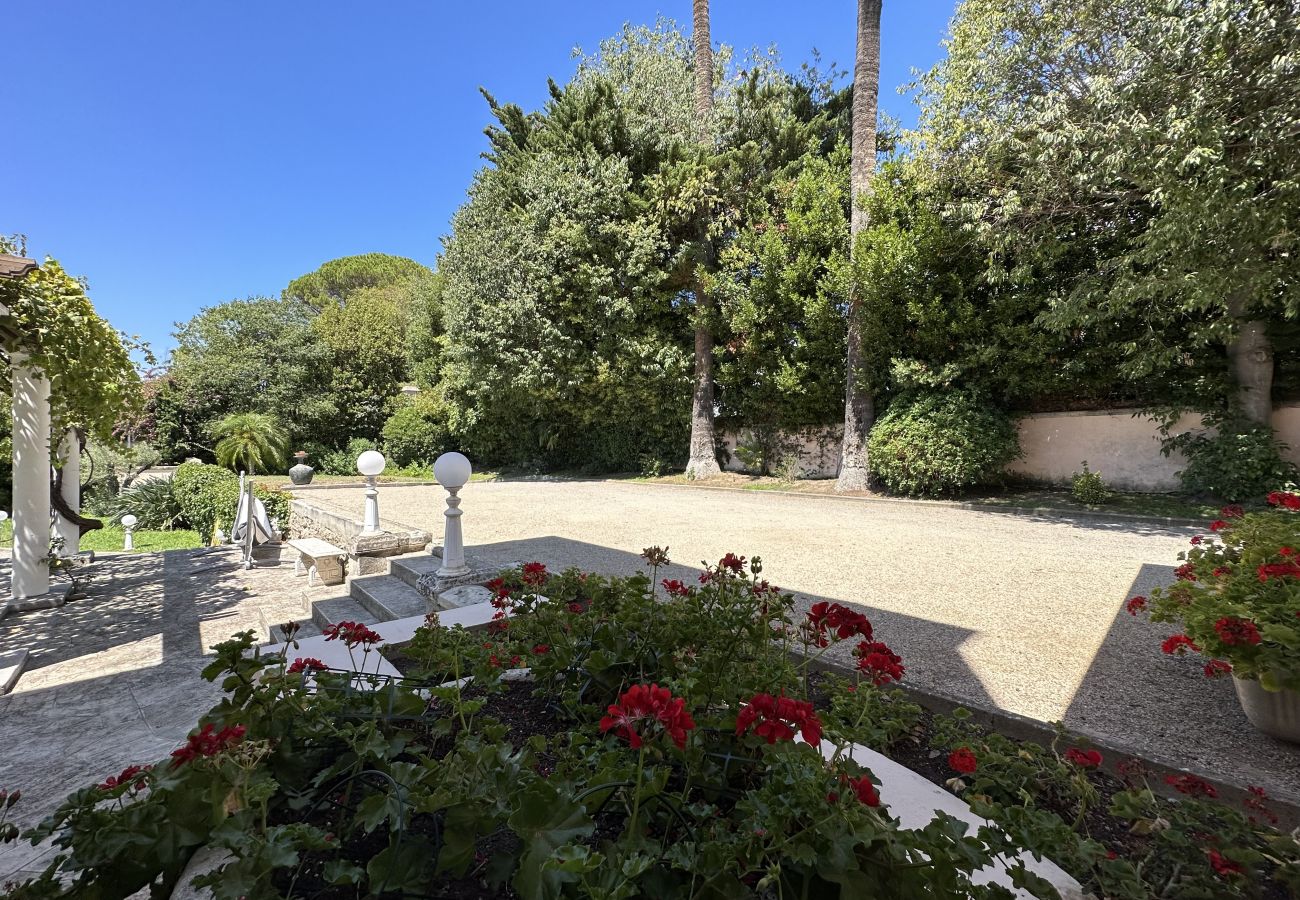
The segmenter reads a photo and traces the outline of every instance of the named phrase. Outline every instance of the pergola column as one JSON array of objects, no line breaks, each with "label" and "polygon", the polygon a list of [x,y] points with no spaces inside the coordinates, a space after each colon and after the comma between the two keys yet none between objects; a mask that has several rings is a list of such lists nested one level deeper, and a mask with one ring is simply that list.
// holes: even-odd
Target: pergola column
[{"label": "pergola column", "polygon": [[13,512],[14,537],[12,558],[13,570],[13,598],[19,600],[48,593],[50,585],[49,570],[45,561],[51,539],[50,466],[50,383],[42,374],[27,364],[27,354],[15,351],[12,355],[13,416]]},{"label": "pergola column", "polygon": [[[74,512],[80,512],[80,466],[81,446],[80,435],[76,429],[67,429],[59,449],[61,467],[61,495],[68,508]],[[79,524],[57,515],[56,534],[64,540],[59,554],[66,557],[73,557],[78,554],[81,531]]]}]

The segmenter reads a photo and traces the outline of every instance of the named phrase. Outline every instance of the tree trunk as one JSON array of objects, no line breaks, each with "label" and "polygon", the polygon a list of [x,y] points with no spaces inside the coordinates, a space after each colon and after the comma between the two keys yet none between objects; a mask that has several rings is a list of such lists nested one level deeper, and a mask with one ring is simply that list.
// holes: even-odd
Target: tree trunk
[{"label": "tree trunk", "polygon": [[1236,319],[1237,333],[1227,346],[1236,388],[1236,398],[1239,409],[1249,422],[1271,426],[1272,408],[1271,388],[1273,379],[1274,359],[1273,349],[1263,321],[1249,319],[1244,299],[1235,297],[1228,300],[1229,313]]},{"label": "tree trunk", "polygon": [[[882,0],[858,0],[857,35],[852,110],[850,253],[856,255],[858,234],[868,226],[867,212],[863,205],[875,170],[877,109],[880,65],[880,25]],[[863,372],[863,359],[860,292],[854,278],[850,287],[846,347],[845,420],[840,465],[836,485],[836,491],[866,490],[869,485],[868,435],[874,420],[874,398]]]},{"label": "tree trunk", "polygon": [[[720,472],[717,460],[714,422],[713,339],[708,319],[710,299],[697,272],[695,279],[695,325],[694,386],[691,421],[690,450],[686,471],[687,477],[700,478],[713,476]],[[696,138],[707,154],[713,151],[712,121],[713,111],[713,65],[709,24],[709,0],[693,0],[693,33],[695,81],[695,120]],[[699,232],[704,258],[695,262],[697,267],[707,264],[708,248],[707,222],[701,222]]]}]

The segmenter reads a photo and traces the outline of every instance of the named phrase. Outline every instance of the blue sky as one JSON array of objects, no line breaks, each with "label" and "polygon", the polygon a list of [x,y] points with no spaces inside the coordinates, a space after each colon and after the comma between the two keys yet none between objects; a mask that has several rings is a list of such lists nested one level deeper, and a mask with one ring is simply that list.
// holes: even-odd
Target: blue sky
[{"label": "blue sky", "polygon": [[[56,255],[70,271],[88,277],[95,307],[117,327],[144,337],[162,352],[171,347],[171,326],[206,305],[254,294],[276,295],[289,280],[337,256],[374,251],[405,255],[431,265],[486,145],[482,130],[490,118],[477,87],[532,110],[545,101],[547,76],[562,82],[573,72],[572,48],[591,49],[627,21],[651,23],[660,14],[689,22],[689,0],[666,2],[484,2],[287,0],[201,3],[166,0],[41,0],[7,9],[4,72],[11,116],[22,120],[0,131],[6,185],[0,197],[0,233],[26,232],[32,256]],[[855,0],[712,0],[712,38],[740,47],[776,45],[793,67],[816,47],[825,59],[852,67]],[[940,57],[953,0],[916,0],[883,6],[881,106],[907,123],[915,120],[914,106],[894,89]]]}]

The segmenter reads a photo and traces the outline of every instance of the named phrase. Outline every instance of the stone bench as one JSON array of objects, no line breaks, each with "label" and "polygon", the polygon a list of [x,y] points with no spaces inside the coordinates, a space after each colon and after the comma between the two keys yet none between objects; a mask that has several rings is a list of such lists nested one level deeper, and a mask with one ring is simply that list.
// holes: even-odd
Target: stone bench
[{"label": "stone bench", "polygon": [[308,583],[310,587],[318,581],[323,584],[330,585],[341,584],[344,580],[344,559],[349,555],[346,551],[320,539],[314,538],[303,538],[288,541],[289,546],[298,552],[299,556],[295,563],[295,575],[308,575]]}]

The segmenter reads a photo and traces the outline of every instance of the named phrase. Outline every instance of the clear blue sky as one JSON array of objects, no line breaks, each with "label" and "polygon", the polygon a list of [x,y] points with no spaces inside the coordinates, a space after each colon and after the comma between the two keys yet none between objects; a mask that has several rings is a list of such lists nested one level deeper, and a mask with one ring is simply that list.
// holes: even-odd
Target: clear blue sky
[{"label": "clear blue sky", "polygon": [[[26,232],[32,256],[57,256],[71,272],[87,276],[96,308],[117,327],[168,350],[172,324],[213,303],[254,294],[276,295],[289,280],[337,256],[374,251],[405,255],[431,265],[480,159],[489,114],[477,87],[532,110],[544,102],[548,75],[563,83],[573,72],[572,48],[591,49],[627,21],[650,23],[660,14],[689,22],[689,1],[441,2],[434,0],[177,2],[173,0],[38,0],[6,8],[4,71],[10,123],[0,133],[5,184],[0,196],[0,233]],[[739,47],[777,45],[787,65],[796,66],[816,46],[825,59],[852,68],[856,0],[712,0],[712,39]],[[953,0],[914,0],[883,5],[881,107],[909,124],[915,108],[894,89],[940,57]]]}]

